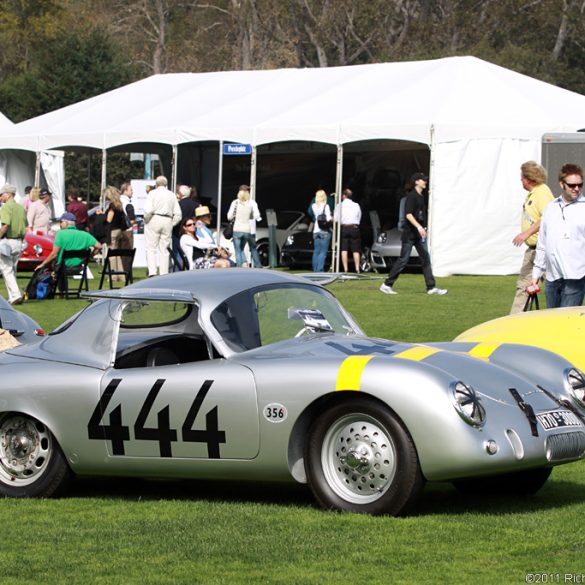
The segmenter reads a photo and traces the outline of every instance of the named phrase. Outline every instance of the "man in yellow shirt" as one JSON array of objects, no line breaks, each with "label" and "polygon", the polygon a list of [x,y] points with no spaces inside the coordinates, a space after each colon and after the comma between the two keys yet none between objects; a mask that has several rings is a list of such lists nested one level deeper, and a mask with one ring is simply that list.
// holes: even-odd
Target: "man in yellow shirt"
[{"label": "man in yellow shirt", "polygon": [[510,314],[523,311],[528,295],[525,289],[532,284],[532,274],[541,219],[545,208],[554,198],[550,188],[545,184],[547,176],[545,169],[535,161],[528,161],[521,165],[521,178],[522,186],[528,193],[524,202],[522,211],[521,232],[512,240],[515,246],[527,245],[516,286],[516,292]]}]

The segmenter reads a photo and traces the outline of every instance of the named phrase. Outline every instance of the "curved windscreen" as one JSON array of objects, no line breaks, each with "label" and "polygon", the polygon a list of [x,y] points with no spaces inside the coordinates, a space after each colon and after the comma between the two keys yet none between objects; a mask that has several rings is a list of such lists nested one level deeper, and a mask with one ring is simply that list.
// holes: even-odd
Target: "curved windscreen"
[{"label": "curved windscreen", "polygon": [[359,333],[345,315],[336,299],[324,289],[307,285],[281,285],[248,290],[233,296],[218,306],[211,314],[212,323],[232,350],[240,352],[307,334],[329,333],[336,332],[346,334]]}]

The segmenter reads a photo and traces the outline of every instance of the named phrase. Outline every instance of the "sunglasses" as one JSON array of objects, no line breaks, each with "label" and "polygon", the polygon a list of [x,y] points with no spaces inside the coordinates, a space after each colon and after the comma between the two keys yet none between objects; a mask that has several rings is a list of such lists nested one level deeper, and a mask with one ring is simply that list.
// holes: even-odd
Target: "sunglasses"
[{"label": "sunglasses", "polygon": [[579,183],[570,183],[564,182],[565,186],[572,190],[577,188],[580,189],[583,187],[583,182]]},{"label": "sunglasses", "polygon": [[188,222],[190,223],[185,223],[185,227],[190,227],[196,225],[192,222]]}]

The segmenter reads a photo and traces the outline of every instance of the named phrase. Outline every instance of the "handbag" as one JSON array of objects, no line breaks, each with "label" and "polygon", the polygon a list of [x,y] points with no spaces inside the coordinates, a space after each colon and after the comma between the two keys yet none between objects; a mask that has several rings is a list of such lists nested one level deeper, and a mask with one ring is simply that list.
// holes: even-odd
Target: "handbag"
[{"label": "handbag", "polygon": [[331,222],[327,220],[325,213],[321,213],[317,218],[317,222],[318,226],[321,230],[329,230]]},{"label": "handbag", "polygon": [[539,304],[538,295],[535,291],[534,293],[528,293],[528,296],[525,304],[523,310],[525,312],[533,310],[539,310]]},{"label": "handbag", "polygon": [[231,240],[233,237],[233,232],[234,220],[233,220],[224,228],[223,233],[223,237],[228,240]]},{"label": "handbag", "polygon": [[324,204],[322,213],[317,216],[317,222],[319,229],[326,231],[330,229],[331,222],[327,219],[325,212],[326,204],[325,206]]},{"label": "handbag", "polygon": [[234,216],[233,218],[224,229],[223,232],[223,237],[228,240],[231,240],[233,237],[233,230],[237,209],[237,201],[234,210]]}]

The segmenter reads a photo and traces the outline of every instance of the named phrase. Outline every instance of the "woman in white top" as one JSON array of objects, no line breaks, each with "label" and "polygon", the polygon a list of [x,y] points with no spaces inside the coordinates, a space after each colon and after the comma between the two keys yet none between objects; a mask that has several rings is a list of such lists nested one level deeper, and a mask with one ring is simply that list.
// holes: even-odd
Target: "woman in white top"
[{"label": "woman in white top", "polygon": [[331,232],[330,227],[332,219],[331,211],[327,202],[327,193],[323,190],[317,190],[315,197],[315,201],[311,207],[315,220],[313,230],[314,250],[312,260],[312,267],[315,272],[323,272],[327,254],[331,238]]},{"label": "woman in white top", "polygon": [[232,201],[227,216],[228,221],[234,220],[233,233],[233,240],[236,257],[236,262],[238,267],[243,266],[245,262],[244,247],[248,244],[253,262],[254,266],[260,268],[262,265],[256,246],[255,235],[251,234],[250,220],[261,221],[261,218],[258,207],[255,201],[250,199],[250,192],[245,189],[240,189],[236,199]]},{"label": "woman in white top", "polygon": [[230,266],[229,260],[219,257],[214,253],[216,248],[215,242],[211,243],[201,241],[197,236],[195,231],[196,227],[194,218],[186,218],[181,225],[181,229],[180,246],[189,264],[189,270],[197,269],[218,268],[226,268]]}]

